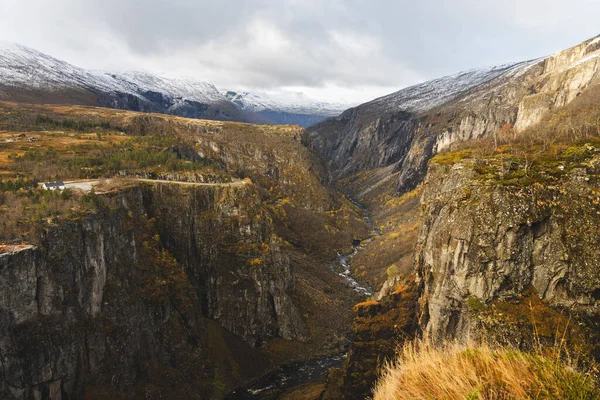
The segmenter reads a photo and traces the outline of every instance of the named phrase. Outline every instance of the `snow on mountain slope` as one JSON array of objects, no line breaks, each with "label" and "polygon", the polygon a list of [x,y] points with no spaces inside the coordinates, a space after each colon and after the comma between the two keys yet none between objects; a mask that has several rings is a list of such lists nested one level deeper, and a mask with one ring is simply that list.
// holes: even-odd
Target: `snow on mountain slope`
[{"label": "snow on mountain slope", "polygon": [[374,108],[377,112],[396,111],[401,110],[415,112],[423,112],[439,106],[479,85],[486,83],[501,77],[506,78],[515,77],[525,72],[531,66],[536,64],[538,60],[529,61],[486,68],[475,69],[436,79],[412,86],[374,100],[361,106]]},{"label": "snow on mountain slope", "polygon": [[162,93],[174,98],[181,98],[202,103],[228,102],[227,98],[221,94],[213,84],[206,82],[199,81],[189,78],[168,78],[162,77],[142,72],[132,71],[116,76],[116,80],[120,81],[124,87],[126,87],[135,92],[150,91]]},{"label": "snow on mountain slope", "polygon": [[256,113],[267,111],[284,113],[326,116],[333,116],[338,115],[345,110],[349,108],[352,104],[322,102],[311,99],[302,93],[294,92],[242,92],[228,91],[224,93],[228,99],[238,106],[243,110]]},{"label": "snow on mountain slope", "polygon": [[100,92],[113,93],[118,92],[132,95],[144,99],[146,92],[157,92],[172,99],[177,103],[185,100],[211,104],[229,101],[212,84],[187,78],[170,78],[160,77],[141,72],[127,72],[123,74],[115,74],[99,71],[90,71],[70,64],[30,48],[12,43],[0,43],[0,83],[5,85],[26,88],[49,90],[58,90],[66,88],[74,88]]},{"label": "snow on mountain slope", "polygon": [[25,87],[36,89],[55,90],[66,87],[92,90],[111,91],[119,90],[126,91],[111,75],[105,73],[88,71],[52,57],[27,47],[12,43],[0,42],[0,83],[8,86]]},{"label": "snow on mountain slope", "polygon": [[0,42],[0,87],[4,87],[3,99],[19,99],[23,92],[36,92],[25,99],[19,101],[64,102],[68,104],[80,104],[81,97],[66,97],[59,94],[65,91],[74,91],[85,94],[85,104],[152,112],[159,112],[197,118],[233,120],[268,123],[310,125],[326,117],[337,115],[348,108],[349,104],[329,103],[312,100],[301,93],[282,92],[278,93],[220,92],[213,84],[188,78],[169,78],[136,71],[117,74],[83,69],[30,48],[12,43]]}]

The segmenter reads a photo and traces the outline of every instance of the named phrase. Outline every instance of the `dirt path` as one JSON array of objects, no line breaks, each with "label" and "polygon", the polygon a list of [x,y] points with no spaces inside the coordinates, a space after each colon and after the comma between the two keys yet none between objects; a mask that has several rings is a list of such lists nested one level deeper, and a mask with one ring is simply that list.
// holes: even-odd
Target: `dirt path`
[{"label": "dirt path", "polygon": [[[205,183],[187,182],[163,180],[158,180],[137,178],[133,178],[134,181],[153,183],[175,184],[187,186],[241,186],[246,184],[246,182],[242,180],[235,180],[231,182],[221,183]],[[73,190],[76,190],[88,192],[93,189],[92,187],[102,182],[110,182],[110,179],[106,180],[87,180],[65,181],[65,188]]]},{"label": "dirt path", "polygon": [[220,183],[207,183],[185,182],[177,181],[161,180],[145,179],[139,178],[134,180],[136,180],[141,182],[160,183],[177,184],[181,185],[200,186],[241,186],[246,184],[246,182],[242,180],[233,180],[232,182]]}]

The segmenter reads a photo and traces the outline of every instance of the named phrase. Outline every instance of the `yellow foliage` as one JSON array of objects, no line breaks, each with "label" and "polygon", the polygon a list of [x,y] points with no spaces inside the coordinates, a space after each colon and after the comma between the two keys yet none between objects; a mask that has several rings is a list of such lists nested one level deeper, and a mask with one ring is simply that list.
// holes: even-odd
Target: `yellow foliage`
[{"label": "yellow foliage", "polygon": [[364,302],[356,304],[354,307],[354,311],[356,312],[360,310],[361,309],[368,308],[374,306],[376,306],[380,304],[378,301],[373,300],[369,300]]},{"label": "yellow foliage", "polygon": [[468,345],[456,343],[447,343],[436,347],[427,341],[417,341],[405,345],[395,362],[388,363],[374,389],[373,400],[430,399],[476,399],[480,400],[505,399],[597,399],[600,394],[594,385],[594,381],[563,362],[560,351],[545,353],[538,350],[532,353],[527,353],[511,348],[492,347],[486,344]]},{"label": "yellow foliage", "polygon": [[263,262],[262,259],[258,258],[254,258],[249,261],[249,265],[252,266],[258,266],[262,265]]}]

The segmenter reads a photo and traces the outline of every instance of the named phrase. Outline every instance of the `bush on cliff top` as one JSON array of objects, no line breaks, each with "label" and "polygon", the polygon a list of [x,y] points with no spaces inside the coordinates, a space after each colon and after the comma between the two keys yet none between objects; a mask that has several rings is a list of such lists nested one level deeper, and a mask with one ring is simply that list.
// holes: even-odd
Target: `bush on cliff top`
[{"label": "bush on cliff top", "polygon": [[463,345],[456,343],[435,347],[426,342],[417,341],[404,346],[396,361],[387,365],[374,389],[374,400],[425,399],[469,399],[473,400],[512,399],[600,399],[600,392],[595,387],[594,380],[563,362],[559,353],[546,354],[541,352],[528,353],[508,348],[495,348],[488,345]]}]

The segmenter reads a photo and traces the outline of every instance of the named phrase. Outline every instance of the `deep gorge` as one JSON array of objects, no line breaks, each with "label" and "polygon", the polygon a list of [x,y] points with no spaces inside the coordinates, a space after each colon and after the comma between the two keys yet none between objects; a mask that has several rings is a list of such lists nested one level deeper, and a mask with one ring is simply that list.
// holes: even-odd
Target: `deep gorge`
[{"label": "deep gorge", "polygon": [[[487,80],[448,96],[444,80],[453,79],[462,85],[463,74],[433,82],[438,104],[414,87],[345,112],[306,129],[197,120],[74,106],[0,104],[0,121],[6,132],[37,132],[41,145],[12,141],[10,146],[45,146],[7,154],[5,172],[19,177],[1,196],[0,271],[0,397],[13,399],[138,398],[283,398],[362,399],[370,396],[384,360],[392,360],[399,346],[420,338],[434,342],[485,340],[525,351],[561,340],[589,366],[598,361],[599,294],[600,159],[598,79],[600,72],[597,41],[589,41],[546,58],[499,69]],[[46,193],[34,181],[68,175],[100,184],[90,192]],[[408,103],[423,100],[433,108],[394,108],[398,98]],[[293,373],[304,366],[311,369],[306,375]],[[0,152],[14,151],[5,144]]]}]

